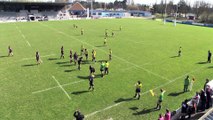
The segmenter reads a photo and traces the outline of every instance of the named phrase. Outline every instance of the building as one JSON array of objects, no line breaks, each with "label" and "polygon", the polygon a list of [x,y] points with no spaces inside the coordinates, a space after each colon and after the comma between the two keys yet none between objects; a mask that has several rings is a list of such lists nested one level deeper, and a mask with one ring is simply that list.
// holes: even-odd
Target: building
[{"label": "building", "polygon": [[127,0],[127,5],[130,5],[134,4],[134,0]]}]

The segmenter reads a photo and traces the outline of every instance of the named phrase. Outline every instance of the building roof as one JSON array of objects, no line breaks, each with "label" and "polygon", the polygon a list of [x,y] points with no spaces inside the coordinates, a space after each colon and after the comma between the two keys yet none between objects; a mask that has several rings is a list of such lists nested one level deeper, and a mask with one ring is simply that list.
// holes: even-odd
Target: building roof
[{"label": "building roof", "polygon": [[70,10],[74,10],[85,11],[87,9],[85,8],[78,2],[76,2],[70,9]]}]

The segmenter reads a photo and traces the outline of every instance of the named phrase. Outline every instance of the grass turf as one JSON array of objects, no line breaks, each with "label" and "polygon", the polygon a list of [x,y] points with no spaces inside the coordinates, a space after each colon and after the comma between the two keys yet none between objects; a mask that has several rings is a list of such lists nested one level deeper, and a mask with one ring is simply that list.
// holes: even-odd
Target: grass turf
[{"label": "grass turf", "polygon": [[[173,110],[177,109],[185,98],[189,98],[193,96],[197,90],[202,88],[206,78],[213,78],[212,70],[213,64],[203,64],[207,59],[207,51],[212,49],[213,33],[213,29],[209,28],[181,25],[175,27],[171,24],[164,25],[160,22],[137,19],[115,19],[113,20],[90,20],[68,21],[40,22],[0,24],[0,39],[1,43],[0,48],[0,64],[1,68],[0,77],[1,78],[0,85],[1,96],[0,103],[0,119],[14,119],[18,120],[29,119],[34,120],[43,119],[51,119],[64,120],[73,119],[72,115],[75,109],[79,109],[86,115],[88,120],[103,120],[112,118],[114,120],[136,120],[140,119],[149,120],[157,119],[159,113],[164,113],[166,108]],[[71,48],[79,53],[82,44],[89,49],[89,54],[91,57],[91,49],[97,49],[97,61],[108,60],[108,49],[111,48],[113,52],[113,59],[110,63],[110,74],[102,78],[95,78],[95,92],[87,92],[89,86],[87,78],[89,72],[88,68],[90,64],[83,64],[81,71],[76,70],[77,67],[69,64],[69,51]],[[154,92],[158,94],[161,87],[166,90],[162,111],[152,111],[156,105],[157,97],[152,97],[147,91],[154,88]],[[196,79],[192,91],[182,94],[183,86],[183,81],[186,75],[194,76]],[[139,80],[143,83],[142,93],[141,100],[132,100],[135,89],[134,85]],[[106,47],[102,46],[104,39],[104,32],[106,28],[111,33],[112,29],[115,33],[115,37],[108,38]],[[35,65],[35,52],[38,50],[44,63],[39,66]],[[14,51],[14,57],[7,57],[7,46],[10,45]],[[60,53],[60,47],[63,45],[65,49],[65,59],[59,59]],[[96,69],[96,74],[99,74],[99,61],[95,64],[90,62]],[[179,46],[182,46],[182,57],[176,57]],[[56,79],[71,98],[70,101],[65,93],[57,84]],[[80,36],[80,28],[84,29],[86,35]],[[78,29],[73,29],[73,24],[78,25]],[[119,32],[120,24],[124,28]],[[41,90],[47,90],[42,92],[34,93]],[[54,75],[56,80],[52,79]],[[96,112],[95,114],[90,114]]]}]

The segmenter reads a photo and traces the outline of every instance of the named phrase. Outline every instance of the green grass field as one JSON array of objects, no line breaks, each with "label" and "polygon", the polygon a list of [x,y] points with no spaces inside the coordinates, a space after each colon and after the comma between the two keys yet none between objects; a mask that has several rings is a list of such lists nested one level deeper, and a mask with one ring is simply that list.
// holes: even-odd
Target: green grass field
[{"label": "green grass field", "polygon": [[[184,99],[192,97],[196,91],[202,89],[204,83],[206,78],[212,79],[213,75],[213,64],[203,64],[207,59],[207,50],[213,50],[213,29],[209,28],[183,25],[178,24],[176,28],[170,23],[163,25],[161,22],[137,19],[116,19],[112,20],[92,20],[41,22],[15,23],[0,24],[0,70],[0,107],[0,120],[69,120],[73,119],[73,113],[76,109],[80,109],[84,113],[88,120],[105,120],[109,119],[118,120],[153,120],[157,119],[159,113],[165,113],[166,108],[173,110],[177,109]],[[76,70],[77,66],[69,65],[69,51],[71,48],[79,53],[82,44],[89,49],[90,61],[91,59],[91,50],[96,48],[97,54],[97,61],[108,60],[108,51],[110,47],[113,52],[112,62],[110,60],[110,74],[102,78],[95,78],[95,92],[88,92],[89,83],[87,77],[89,74],[89,65],[95,66],[97,75],[100,74],[99,70],[100,62],[87,64],[82,64],[82,71]],[[156,112],[151,109],[155,107],[158,96],[152,97],[148,90],[153,89],[155,93],[159,94],[160,87],[166,90],[162,110]],[[179,94],[183,89],[183,82],[186,75],[196,78],[192,91],[183,94]],[[141,100],[132,100],[135,90],[135,83],[139,80],[143,83]],[[115,37],[108,37],[107,46],[103,46],[105,28],[106,29],[115,31]],[[38,49],[40,53],[43,64],[36,66],[35,53]],[[7,47],[10,45],[14,52],[14,57],[7,57]],[[59,59],[60,55],[60,47],[63,45],[65,49],[65,59]],[[182,57],[172,57],[177,55],[178,49],[182,45]],[[85,35],[80,36],[80,28],[84,28]],[[78,29],[73,29],[73,24],[79,25]],[[124,28],[119,32],[120,24]]]}]

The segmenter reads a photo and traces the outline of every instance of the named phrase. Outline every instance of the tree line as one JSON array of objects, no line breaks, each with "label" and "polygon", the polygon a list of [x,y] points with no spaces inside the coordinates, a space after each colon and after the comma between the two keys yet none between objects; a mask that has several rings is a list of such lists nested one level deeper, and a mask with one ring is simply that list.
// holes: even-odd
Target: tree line
[{"label": "tree line", "polygon": [[[196,19],[198,22],[209,23],[213,23],[213,5],[203,0],[198,0],[196,1],[192,4],[188,3],[187,0],[181,0],[176,4],[174,4],[172,0],[171,0],[165,4],[165,0],[161,0],[161,1],[159,4],[155,3],[155,4],[151,6],[149,5],[137,4],[127,5],[127,0],[120,1],[116,0],[113,2],[108,3],[100,2],[93,2],[93,9],[96,9],[101,8],[105,10],[113,10],[117,9],[130,10],[139,10],[148,11],[152,12],[153,15],[161,15],[158,17],[162,17],[166,14],[167,17],[175,17],[177,14],[177,18],[182,19],[186,19],[186,15],[189,13],[190,13],[194,14]],[[89,2],[82,1],[80,2],[84,7],[89,8],[91,7],[91,3]]]}]

